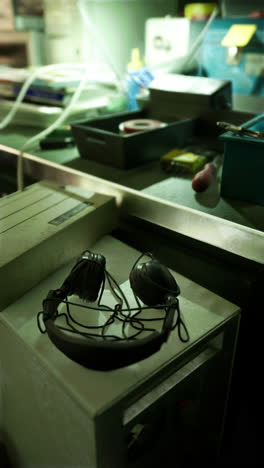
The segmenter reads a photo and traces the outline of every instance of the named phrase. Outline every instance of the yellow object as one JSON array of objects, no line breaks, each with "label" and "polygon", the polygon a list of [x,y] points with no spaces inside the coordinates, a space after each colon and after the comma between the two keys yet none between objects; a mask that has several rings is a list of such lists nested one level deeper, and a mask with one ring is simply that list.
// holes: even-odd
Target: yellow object
[{"label": "yellow object", "polygon": [[133,71],[138,70],[143,67],[143,61],[142,61],[140,56],[140,52],[138,48],[133,48],[131,52],[131,61],[129,62],[127,67],[128,71]]},{"label": "yellow object", "polygon": [[221,45],[229,47],[230,46],[243,47],[247,45],[253,36],[257,29],[257,25],[253,24],[235,24],[230,27],[230,28],[224,38],[221,42]]},{"label": "yellow object", "polygon": [[190,3],[185,6],[184,11],[184,16],[191,19],[197,18],[195,19],[204,19],[212,14],[213,11],[217,8],[217,4],[215,3]]},{"label": "yellow object", "polygon": [[195,172],[203,166],[207,162],[207,158],[204,156],[178,149],[174,149],[167,153],[161,157],[161,162],[168,164],[172,164],[175,168],[185,172]]},{"label": "yellow object", "polygon": [[184,154],[184,151],[180,149],[174,149],[169,152],[163,155],[161,159],[165,161],[168,160],[172,160],[174,157]]}]

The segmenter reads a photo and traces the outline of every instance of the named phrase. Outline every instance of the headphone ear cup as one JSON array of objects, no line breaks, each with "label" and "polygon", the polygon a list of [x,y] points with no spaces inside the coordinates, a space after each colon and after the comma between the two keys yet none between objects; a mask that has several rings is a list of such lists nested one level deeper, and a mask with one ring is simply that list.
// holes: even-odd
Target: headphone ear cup
[{"label": "headphone ear cup", "polygon": [[168,295],[177,296],[180,294],[180,289],[174,277],[166,267],[157,261],[153,260],[145,263],[138,264],[131,270],[129,278],[131,287],[135,294],[143,303],[149,306],[152,306],[160,304],[165,304]]},{"label": "headphone ear cup", "polygon": [[96,301],[103,281],[104,280],[104,276],[106,261],[104,256],[87,251],[81,257],[73,268],[70,274],[65,282],[69,290],[68,295],[76,295],[80,298],[87,301],[92,302]]}]

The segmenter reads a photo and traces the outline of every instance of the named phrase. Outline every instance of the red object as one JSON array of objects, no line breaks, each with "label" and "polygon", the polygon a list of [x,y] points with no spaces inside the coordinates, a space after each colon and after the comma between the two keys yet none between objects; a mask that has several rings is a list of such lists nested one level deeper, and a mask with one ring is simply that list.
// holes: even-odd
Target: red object
[{"label": "red object", "polygon": [[189,18],[193,21],[206,21],[210,18],[211,14],[199,14],[197,15],[193,15]]},{"label": "red object", "polygon": [[190,407],[193,403],[193,401],[191,400],[183,400],[179,402],[177,406],[179,407],[177,408],[186,408]]},{"label": "red object", "polygon": [[258,10],[251,12],[249,15],[250,17],[255,18],[264,18],[264,10]]},{"label": "red object", "polygon": [[202,192],[206,190],[209,186],[213,177],[216,173],[217,171],[216,166],[212,163],[207,163],[204,167],[204,169],[199,172],[193,177],[192,184],[192,188],[197,192]]}]

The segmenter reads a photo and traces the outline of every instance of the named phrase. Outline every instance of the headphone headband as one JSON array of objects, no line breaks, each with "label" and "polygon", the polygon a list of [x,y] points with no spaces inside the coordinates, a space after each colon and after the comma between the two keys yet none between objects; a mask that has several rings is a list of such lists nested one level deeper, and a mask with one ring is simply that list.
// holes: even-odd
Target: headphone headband
[{"label": "headphone headband", "polygon": [[[41,331],[46,332],[53,344],[69,358],[86,367],[98,370],[111,370],[132,364],[146,358],[159,350],[163,343],[167,341],[170,331],[178,325],[182,325],[186,333],[187,339],[182,339],[178,329],[179,338],[183,341],[189,341],[188,332],[183,322],[179,318],[179,302],[176,296],[179,292],[179,287],[169,271],[155,260],[144,264],[135,264],[130,273],[130,282],[138,307],[131,309],[121,289],[105,268],[106,261],[103,256],[86,251],[77,262],[59,289],[51,290],[43,301],[43,310],[38,316],[38,324]],[[103,288],[96,307],[90,307],[99,311],[106,311],[105,306],[100,306],[100,300],[104,287],[105,275],[116,297],[124,300],[128,308],[122,308],[122,303],[117,304],[114,309],[108,308],[114,318],[123,321],[122,332],[128,323],[137,331],[133,336],[127,336],[123,339],[116,337],[110,341],[103,332],[99,340],[98,335],[86,332],[81,332],[73,326],[67,317],[66,320],[68,329],[55,323],[58,317],[65,314],[59,314],[58,307],[62,302],[66,302],[68,308],[70,303],[67,298],[69,295],[76,294],[80,297],[93,302],[97,299],[100,289]],[[149,328],[140,328],[142,320],[161,320],[160,318],[148,319],[140,319],[139,315],[142,309],[150,309],[148,308],[164,309],[165,315],[161,331]],[[144,330],[151,331],[148,335],[138,339],[134,338]],[[157,280],[161,274],[162,279],[155,286],[155,295],[153,289],[153,278]],[[45,330],[41,329],[39,317],[42,312]],[[147,265],[143,276],[137,273],[142,269],[141,265]],[[173,326],[175,309],[178,313],[177,323]],[[112,317],[101,327],[96,328],[103,328],[113,322]],[[155,301],[161,296],[164,301],[153,302],[151,294],[155,296]],[[138,298],[148,306],[142,307]],[[132,310],[136,310],[136,314],[130,315]],[[119,296],[114,289],[118,288]],[[68,310],[71,321],[73,319]],[[151,266],[156,265],[152,271]],[[82,325],[85,329],[90,327]],[[123,314],[129,311],[128,315]],[[160,268],[160,272],[155,271]]]}]

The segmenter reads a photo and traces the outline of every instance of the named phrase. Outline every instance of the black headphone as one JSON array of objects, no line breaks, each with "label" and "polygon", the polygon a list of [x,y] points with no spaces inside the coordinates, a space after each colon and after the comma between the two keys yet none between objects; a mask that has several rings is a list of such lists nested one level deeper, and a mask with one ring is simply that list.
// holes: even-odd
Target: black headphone
[{"label": "black headphone", "polygon": [[[167,341],[170,331],[178,327],[178,335],[180,340],[186,343],[189,339],[188,331],[181,317],[178,298],[180,289],[176,281],[168,269],[154,258],[151,254],[142,254],[132,268],[129,277],[130,283],[138,308],[131,308],[122,290],[114,279],[106,269],[106,261],[104,256],[87,250],[81,256],[59,289],[49,291],[43,302],[43,310],[38,315],[38,326],[42,334],[46,332],[54,345],[67,356],[74,361],[90,369],[103,370],[111,370],[132,364],[146,358],[159,350],[162,344]],[[68,296],[74,295],[88,302],[95,302],[98,298],[97,307],[91,307],[89,303],[86,308],[101,311],[107,311],[111,314],[103,326],[92,327],[80,324],[73,316],[70,311],[70,305],[76,303],[68,301]],[[118,302],[114,308],[107,307],[100,303],[104,289],[107,278],[111,290]],[[106,335],[106,328],[116,320],[122,321],[123,336]],[[155,309],[164,311],[164,317],[140,318],[140,312],[145,309]],[[161,332],[145,326],[145,321],[163,320]],[[66,321],[68,329],[55,323],[57,318],[62,316]],[[66,303],[67,313],[59,314],[58,307],[62,302]],[[127,324],[131,325],[134,331],[133,335],[127,336],[125,330]],[[152,259],[144,263],[137,263],[145,255]],[[152,332],[145,337],[138,339],[136,338],[144,331]],[[42,315],[45,329],[40,325],[40,315]],[[177,313],[177,318],[174,324],[175,309]],[[85,327],[86,331],[80,331],[80,327]],[[100,329],[101,334],[96,333],[95,329]],[[140,299],[145,306],[140,305]],[[184,330],[184,337],[180,329]],[[122,307],[125,302],[126,308]]]}]

